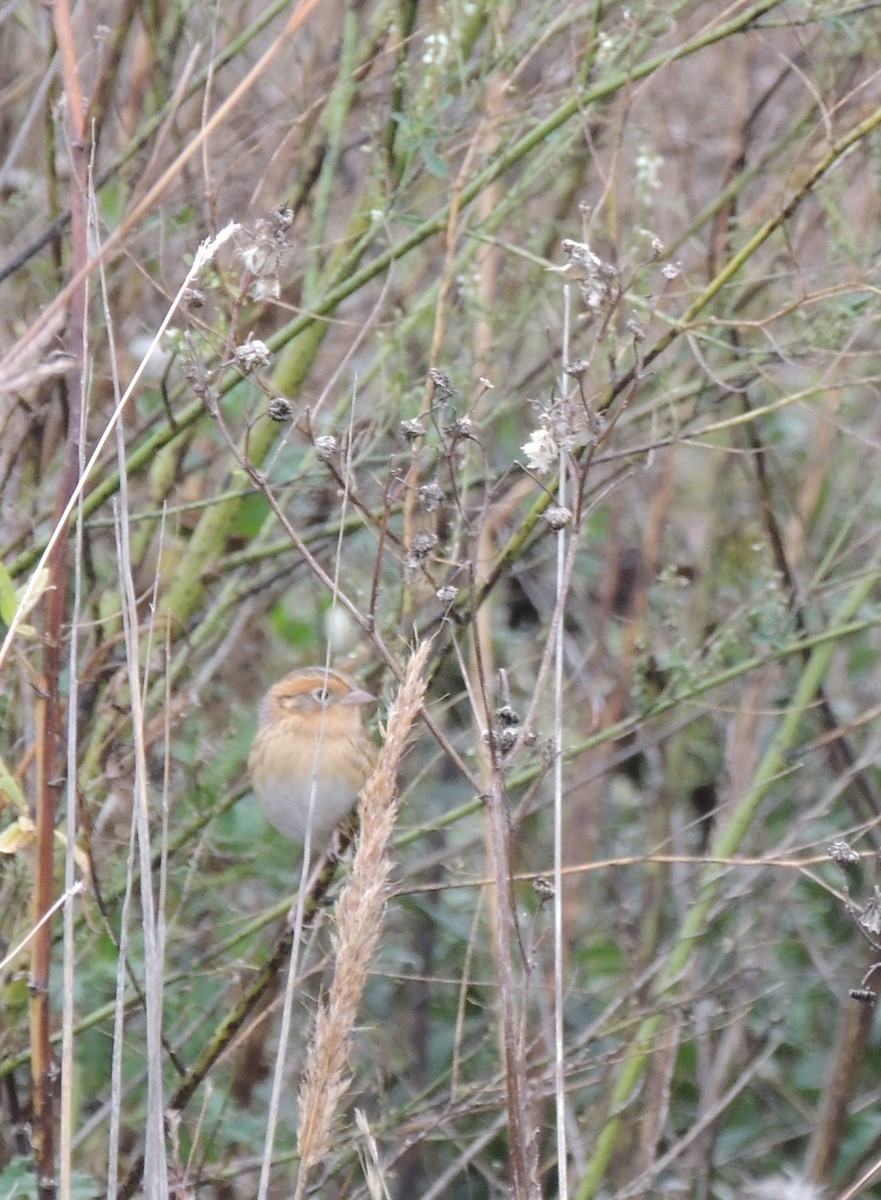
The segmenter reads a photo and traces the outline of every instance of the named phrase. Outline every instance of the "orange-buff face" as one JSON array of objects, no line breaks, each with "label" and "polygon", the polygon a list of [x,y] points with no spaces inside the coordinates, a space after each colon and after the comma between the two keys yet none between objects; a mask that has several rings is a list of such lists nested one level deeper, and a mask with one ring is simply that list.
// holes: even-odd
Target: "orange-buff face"
[{"label": "orange-buff face", "polygon": [[361,707],[375,698],[342,673],[316,666],[291,673],[273,686],[261,702],[258,728],[247,760],[254,792],[270,825],[302,847],[305,843],[307,827],[311,827],[311,846],[316,853],[324,849],[338,823],[350,812],[373,766],[373,748],[362,726]]}]

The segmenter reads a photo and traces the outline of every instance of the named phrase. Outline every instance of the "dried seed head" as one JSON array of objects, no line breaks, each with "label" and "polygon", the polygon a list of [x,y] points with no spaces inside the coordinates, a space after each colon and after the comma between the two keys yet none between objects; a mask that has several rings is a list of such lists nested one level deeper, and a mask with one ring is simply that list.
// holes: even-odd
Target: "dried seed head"
[{"label": "dried seed head", "polygon": [[265,242],[255,243],[243,247],[237,252],[246,270],[258,277],[273,275],[277,266],[277,253],[274,244]]},{"label": "dried seed head", "polygon": [[323,435],[315,438],[313,444],[318,458],[323,461],[329,460],[336,456],[338,449],[337,439],[331,435]]},{"label": "dried seed head", "polygon": [[280,295],[280,281],[275,275],[265,275],[254,279],[249,291],[250,297],[257,302],[269,299],[277,299]]},{"label": "dried seed head", "polygon": [[849,991],[850,997],[859,1002],[872,1006],[874,1005],[877,997],[876,993],[871,988],[854,988]]},{"label": "dried seed head", "polygon": [[425,512],[432,513],[438,509],[444,499],[444,493],[442,489],[436,482],[433,481],[420,487],[417,494],[420,506]]},{"label": "dried seed head", "polygon": [[437,391],[444,396],[452,396],[457,394],[456,390],[448,376],[436,367],[429,368],[428,376]]},{"label": "dried seed head", "polygon": [[269,401],[267,411],[270,418],[275,422],[283,423],[291,420],[293,416],[293,406],[290,401],[283,397],[275,397]]},{"label": "dried seed head", "polygon": [[442,604],[447,605],[452,604],[458,594],[458,590],[455,586],[449,585],[444,585],[436,591],[436,597]]},{"label": "dried seed head", "polygon": [[855,865],[860,862],[860,854],[855,850],[846,842],[842,840],[835,840],[828,848],[828,852],[831,859],[838,865],[842,867],[849,867]]},{"label": "dried seed head", "polygon": [[513,728],[495,728],[483,732],[482,739],[485,744],[494,748],[502,756],[508,755],[517,743],[517,731]]},{"label": "dried seed head", "polygon": [[287,206],[279,205],[272,212],[269,218],[258,220],[253,233],[248,236],[247,242],[238,248],[237,254],[246,270],[253,277],[248,294],[257,301],[279,297],[281,288],[280,281],[281,271],[291,251],[288,234],[294,219],[293,211]]},{"label": "dried seed head", "polygon": [[627,327],[633,336],[635,341],[642,342],[646,337],[646,329],[643,323],[634,315],[627,321]]},{"label": "dried seed head", "polygon": [[503,755],[509,754],[514,748],[517,742],[517,728],[509,727],[494,730],[494,736],[498,750]]},{"label": "dried seed head", "polygon": [[495,710],[494,715],[499,724],[506,727],[518,726],[520,722],[520,715],[508,704],[503,704]]},{"label": "dried seed head", "polygon": [[185,377],[196,396],[208,403],[216,402],[217,394],[211,383],[211,376],[200,361],[190,361],[185,370]]},{"label": "dried seed head", "polygon": [[588,312],[588,317],[600,312],[611,311],[617,298],[617,292],[615,283],[618,273],[613,264],[604,261],[592,251],[587,243],[564,239],[561,245],[568,262],[561,268],[550,268],[577,281]]},{"label": "dried seed head", "polygon": [[586,360],[577,360],[571,363],[564,364],[564,373],[568,376],[577,379],[581,379],[588,372],[590,363]]},{"label": "dried seed head", "polygon": [[435,534],[428,532],[421,532],[414,535],[409,548],[410,554],[414,560],[419,561],[423,559],[431,553],[437,543],[438,539]]},{"label": "dried seed head", "polygon": [[546,523],[556,533],[571,523],[572,519],[572,511],[566,507],[555,504],[551,504],[543,515]]},{"label": "dried seed head", "polygon": [[283,204],[280,204],[273,209],[272,216],[273,224],[275,228],[276,235],[284,235],[289,231],[293,223],[294,217],[293,211],[290,207]]},{"label": "dried seed head", "polygon": [[268,346],[259,339],[253,339],[250,334],[246,342],[236,347],[233,353],[233,361],[242,373],[248,373],[256,369],[268,367],[270,360],[270,352]]},{"label": "dried seed head", "polygon": [[586,281],[592,279],[597,275],[602,264],[602,260],[592,251],[587,243],[564,239],[560,245],[568,261],[562,270],[571,278]]},{"label": "dried seed head", "polygon": [[454,421],[447,427],[446,432],[449,437],[454,441],[471,437],[473,433],[473,425],[470,417],[464,416]]},{"label": "dried seed head", "polygon": [[539,875],[534,878],[532,882],[533,889],[541,904],[543,904],[554,899],[556,893],[553,883],[545,876]]},{"label": "dried seed head", "polygon": [[399,428],[404,436],[412,442],[425,435],[425,425],[418,419],[414,418],[401,421]]}]

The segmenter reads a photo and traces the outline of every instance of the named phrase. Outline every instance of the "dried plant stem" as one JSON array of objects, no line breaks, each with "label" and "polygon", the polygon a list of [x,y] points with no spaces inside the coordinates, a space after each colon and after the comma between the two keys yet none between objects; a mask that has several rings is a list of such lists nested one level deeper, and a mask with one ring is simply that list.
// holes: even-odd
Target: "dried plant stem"
[{"label": "dried plant stem", "polygon": [[[847,1117],[856,1084],[854,1066],[867,1052],[867,1044],[871,1036],[874,1014],[873,1006],[855,1003],[849,996],[840,1001],[833,1047],[806,1159],[807,1178],[820,1185],[830,1182],[836,1163],[838,1150],[845,1135]],[[872,950],[867,966],[871,967],[876,955]]]},{"label": "dried plant stem", "polygon": [[483,795],[487,815],[485,834],[490,878],[494,885],[494,900],[489,907],[495,972],[498,980],[499,1012],[498,1032],[505,1079],[509,1153],[511,1165],[511,1193],[515,1200],[534,1200],[538,1195],[536,1171],[536,1148],[529,1118],[522,1013],[516,1001],[517,987],[514,969],[514,940],[511,933],[518,928],[511,867],[510,835],[505,772],[493,732],[495,728],[490,701],[490,687],[479,627],[476,623],[469,647],[472,671],[466,676],[475,722],[484,721],[489,734],[486,746],[488,785]]},{"label": "dried plant stem", "polygon": [[[563,619],[555,620],[552,632],[554,659],[554,737],[555,751],[553,779],[553,874],[554,896],[553,925],[554,1075],[555,1113],[557,1152],[557,1185],[559,1200],[568,1200],[568,1156],[566,1134],[564,995],[563,972],[564,961],[563,894],[563,840],[562,821],[563,799],[563,721],[564,649],[565,645]],[[564,526],[556,534],[556,604],[558,612],[564,602],[571,576],[567,571],[567,532]],[[563,286],[563,364],[569,362],[570,306],[570,290],[568,284]],[[558,503],[563,509],[567,501],[567,475],[565,457],[562,449],[560,453],[558,488]],[[566,375],[561,380],[561,394],[565,394]],[[577,543],[577,533],[572,541]]]},{"label": "dried plant stem", "polygon": [[[60,784],[57,770],[58,748],[62,743],[62,714],[59,687],[68,578],[67,546],[60,540],[46,556],[50,582],[46,608],[43,666],[37,710],[36,855],[32,908],[34,923],[39,928],[32,944],[30,1022],[33,1093],[33,1140],[38,1196],[41,1200],[55,1196],[54,1068],[50,1048],[50,1015],[49,992],[52,930],[50,920],[41,921],[52,908],[56,798]],[[87,256],[84,202],[86,171],[81,99],[77,75],[69,5],[60,0],[53,13],[68,114],[67,136],[72,178],[71,196],[73,269],[81,268]],[[83,405],[83,371],[80,365],[69,373],[67,392],[68,411],[63,468],[56,497],[56,516],[69,511],[78,473],[80,422]],[[81,275],[78,283],[70,286],[69,330],[70,350],[75,361],[81,361],[87,310],[85,277]]]},{"label": "dried plant stem", "polygon": [[[68,657],[69,682],[66,721],[67,754],[66,769],[65,857],[64,874],[65,898],[63,913],[62,1016],[62,1047],[61,1062],[62,1080],[74,1080],[75,957],[75,852],[78,834],[77,823],[78,754],[79,742],[79,688],[78,667],[83,591],[83,571],[84,519],[81,500],[77,505],[73,541],[73,590]],[[59,1145],[59,1183],[61,1196],[71,1195],[73,1180],[73,1147],[75,1112],[73,1086],[63,1086],[61,1095]],[[76,443],[77,471],[81,473],[85,464],[86,429],[87,408],[84,394],[80,407]],[[83,326],[84,360],[88,326]]]},{"label": "dried plant stem", "polygon": [[515,1200],[537,1200],[539,1193],[536,1175],[536,1147],[529,1116],[525,1056],[515,996],[517,991],[513,968],[513,930],[516,919],[511,875],[507,803],[501,770],[496,766],[493,772],[492,789],[487,798],[491,866],[499,897],[495,927],[495,953],[498,975],[501,1031],[505,1077],[509,1151],[511,1163],[511,1193]]},{"label": "dried plant stem", "polygon": [[396,773],[424,695],[423,673],[432,643],[424,641],[409,660],[400,689],[390,711],[387,730],[376,767],[359,798],[360,830],[351,873],[336,906],[335,971],[325,1003],[319,1007],[312,1039],[307,1054],[299,1098],[298,1143],[300,1162],[294,1197],[301,1200],[311,1171],[328,1152],[335,1115],[347,1088],[346,1065],[358,1006],[378,941],[387,897],[387,886],[391,865],[388,849],[397,811]]},{"label": "dried plant stem", "polygon": [[[139,648],[137,607],[129,557],[128,511],[123,507],[120,511],[117,538],[123,622],[128,666],[135,766],[135,802],[133,821],[137,834],[140,871],[142,929],[144,937],[145,1007],[147,1062],[148,1075],[145,1156],[146,1195],[152,1200],[162,1200],[168,1193],[164,1130],[164,1100],[162,1074],[162,1023],[164,948],[164,915],[155,900],[150,858],[148,775],[144,739],[143,699],[139,671]],[[121,489],[121,496],[125,501],[127,493]]]}]

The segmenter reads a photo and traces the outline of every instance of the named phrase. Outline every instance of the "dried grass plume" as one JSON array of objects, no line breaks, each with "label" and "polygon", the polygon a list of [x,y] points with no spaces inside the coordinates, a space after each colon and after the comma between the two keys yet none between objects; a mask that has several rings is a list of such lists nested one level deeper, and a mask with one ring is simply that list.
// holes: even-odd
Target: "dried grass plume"
[{"label": "dried grass plume", "polygon": [[387,896],[387,885],[392,863],[387,851],[397,814],[397,771],[424,694],[423,672],[431,644],[425,641],[408,661],[402,684],[389,713],[386,733],[375,770],[362,790],[358,803],[360,829],[350,875],[336,904],[336,931],[334,937],[335,971],[325,1002],[319,1006],[312,1038],[307,1054],[299,1096],[298,1144],[300,1161],[295,1197],[302,1197],[310,1170],[327,1154],[335,1115],[348,1086],[346,1065],[359,1003],[379,937]]}]

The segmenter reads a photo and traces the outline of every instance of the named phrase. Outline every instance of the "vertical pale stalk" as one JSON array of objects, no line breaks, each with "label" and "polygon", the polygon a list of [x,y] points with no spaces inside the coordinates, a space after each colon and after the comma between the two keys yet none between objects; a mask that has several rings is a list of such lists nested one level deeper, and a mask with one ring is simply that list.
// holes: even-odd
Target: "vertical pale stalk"
[{"label": "vertical pale stalk", "polygon": [[[75,983],[74,923],[75,851],[77,838],[78,728],[78,670],[79,626],[82,596],[83,510],[81,501],[78,506],[74,533],[73,590],[68,657],[69,680],[66,731],[67,758],[66,765],[65,859],[64,874],[65,900],[63,910],[62,1013],[61,1077],[62,1081],[59,1141],[59,1187],[62,1200],[72,1195],[73,1169],[72,1155],[74,1078],[74,1001]],[[78,472],[82,474],[85,458],[86,430],[86,383],[81,406],[77,444]],[[88,362],[84,325],[83,362]]]},{"label": "vertical pale stalk", "polygon": [[[554,1077],[557,1156],[557,1185],[559,1200],[568,1200],[567,1148],[566,1137],[564,1003],[563,972],[564,951],[563,928],[562,800],[563,796],[563,691],[565,624],[561,619],[555,625],[554,664],[554,744],[555,750],[553,780],[553,841],[554,929],[553,933],[554,1001]],[[561,603],[566,587],[566,527],[562,526],[556,534],[556,582],[557,604]],[[570,317],[570,291],[568,283],[563,285],[563,314],[562,365],[564,369],[560,381],[561,395],[565,395],[568,382],[565,372],[569,351]],[[561,448],[558,469],[558,504],[565,509],[567,497],[567,478],[565,454]]]},{"label": "vertical pale stalk", "polygon": [[[150,812],[144,731],[144,715],[141,689],[137,607],[129,553],[129,533],[124,472],[120,489],[121,505],[116,506],[116,532],[122,612],[128,670],[135,766],[133,819],[137,838],[140,873],[141,911],[144,939],[144,987],[147,1061],[147,1104],[144,1177],[147,1200],[164,1200],[168,1195],[168,1185],[164,1130],[164,1100],[162,1078],[162,1025],[164,946],[160,916],[156,910],[153,887],[150,839]],[[124,454],[118,458],[124,471]]]}]

